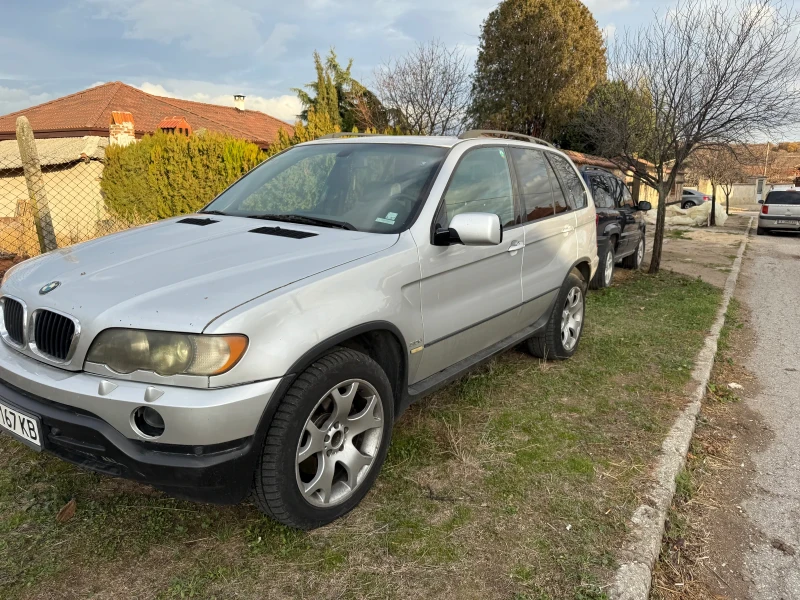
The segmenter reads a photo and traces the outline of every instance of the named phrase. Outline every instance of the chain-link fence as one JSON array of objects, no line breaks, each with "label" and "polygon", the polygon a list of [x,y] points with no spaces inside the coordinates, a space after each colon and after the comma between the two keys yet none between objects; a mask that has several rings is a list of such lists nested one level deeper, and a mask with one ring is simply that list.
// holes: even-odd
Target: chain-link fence
[{"label": "chain-link fence", "polygon": [[100,188],[103,169],[103,146],[96,143],[85,152],[88,138],[68,138],[59,140],[37,140],[39,164],[37,169],[25,169],[14,139],[0,142],[0,258],[31,257],[55,246],[60,248],[128,228],[130,224],[114,218],[107,211]]}]

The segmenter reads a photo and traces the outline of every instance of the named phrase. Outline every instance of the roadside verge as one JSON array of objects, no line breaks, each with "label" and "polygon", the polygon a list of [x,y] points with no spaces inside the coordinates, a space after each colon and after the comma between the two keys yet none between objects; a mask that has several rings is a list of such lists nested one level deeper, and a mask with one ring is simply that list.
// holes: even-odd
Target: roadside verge
[{"label": "roadside verge", "polygon": [[652,570],[660,552],[665,520],[676,488],[676,478],[684,464],[713,366],[720,334],[724,324],[729,304],[736,286],[752,223],[751,218],[725,286],[721,305],[714,323],[697,358],[692,375],[690,402],[676,420],[662,445],[662,449],[655,468],[653,484],[644,501],[632,514],[628,539],[623,548],[621,561],[608,593],[610,600],[648,600],[652,578]]}]

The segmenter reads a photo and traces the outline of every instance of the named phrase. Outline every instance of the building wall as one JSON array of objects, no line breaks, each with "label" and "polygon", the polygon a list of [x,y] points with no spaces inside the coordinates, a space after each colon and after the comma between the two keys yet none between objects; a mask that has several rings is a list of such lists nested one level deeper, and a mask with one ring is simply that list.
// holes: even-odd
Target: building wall
[{"label": "building wall", "polygon": [[[104,166],[102,162],[94,161],[81,161],[60,167],[44,167],[43,172],[45,190],[58,244],[61,247],[96,237],[98,222],[108,218],[100,190],[100,180]],[[30,229],[33,218],[27,205],[28,195],[25,179],[19,169],[0,174],[0,252],[31,255],[38,253],[35,230],[31,234]]]}]

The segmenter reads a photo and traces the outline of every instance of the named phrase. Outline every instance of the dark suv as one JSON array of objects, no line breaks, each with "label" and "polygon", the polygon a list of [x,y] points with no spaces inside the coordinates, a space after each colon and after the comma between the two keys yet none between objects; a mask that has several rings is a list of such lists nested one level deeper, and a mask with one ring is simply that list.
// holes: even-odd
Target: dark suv
[{"label": "dark suv", "polygon": [[608,287],[612,282],[615,265],[620,260],[623,267],[633,269],[640,269],[645,251],[645,237],[646,225],[642,213],[651,209],[650,203],[645,201],[636,203],[624,182],[609,171],[598,167],[585,166],[580,169],[581,173],[593,195],[597,216],[597,236],[599,263],[598,269],[590,284],[593,290]]}]

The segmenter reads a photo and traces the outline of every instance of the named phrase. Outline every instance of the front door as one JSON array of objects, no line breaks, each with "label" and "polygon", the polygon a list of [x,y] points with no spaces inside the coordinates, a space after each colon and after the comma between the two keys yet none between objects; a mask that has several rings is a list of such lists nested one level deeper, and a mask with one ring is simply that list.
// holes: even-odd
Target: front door
[{"label": "front door", "polygon": [[415,380],[422,380],[502,340],[522,328],[519,321],[522,293],[520,277],[523,259],[524,233],[515,199],[505,145],[479,147],[466,152],[455,169],[444,195],[444,201],[436,217],[438,225],[446,227],[456,214],[473,212],[494,213],[500,217],[503,228],[503,240],[498,246],[481,247],[424,245],[420,247],[421,294],[424,334],[423,355]]}]

